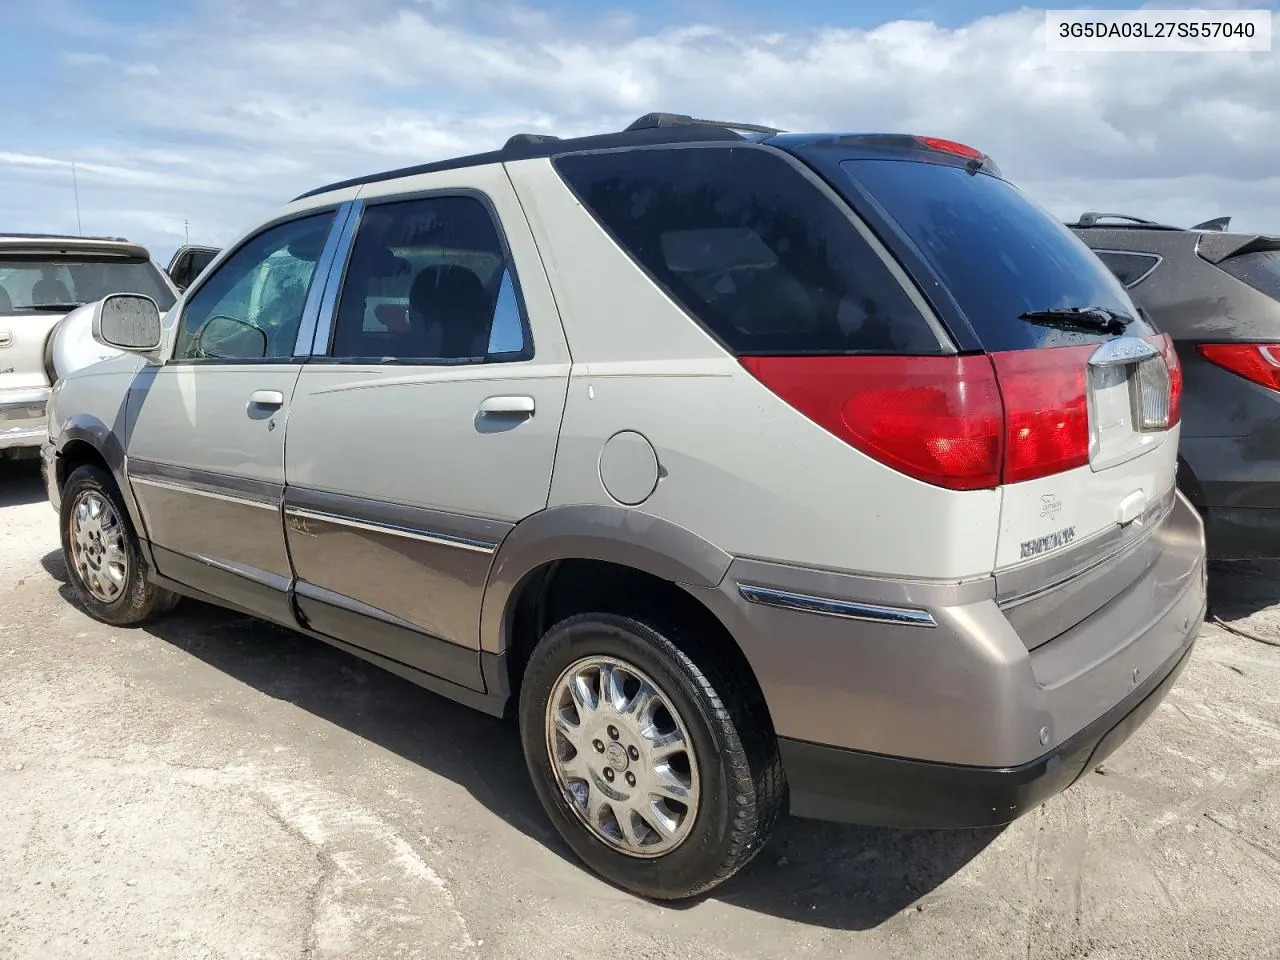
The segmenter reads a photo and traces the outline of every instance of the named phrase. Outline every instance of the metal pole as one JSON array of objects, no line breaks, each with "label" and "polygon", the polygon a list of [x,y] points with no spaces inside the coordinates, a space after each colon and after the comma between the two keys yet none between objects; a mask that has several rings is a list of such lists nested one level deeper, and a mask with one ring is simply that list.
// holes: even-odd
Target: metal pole
[{"label": "metal pole", "polygon": [[184,244],[189,246],[189,219],[184,218]]},{"label": "metal pole", "polygon": [[76,164],[74,160],[71,163],[71,167],[73,179],[73,187],[75,198],[78,234],[83,237],[83,232],[81,220],[80,205],[78,191],[78,180],[76,170]]}]

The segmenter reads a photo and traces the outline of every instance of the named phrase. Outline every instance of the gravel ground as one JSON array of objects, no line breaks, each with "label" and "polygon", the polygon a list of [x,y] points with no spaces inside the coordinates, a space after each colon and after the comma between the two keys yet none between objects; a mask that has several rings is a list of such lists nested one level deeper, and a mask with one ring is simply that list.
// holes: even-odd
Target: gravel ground
[{"label": "gravel ground", "polygon": [[[790,820],[749,870],[705,900],[674,910],[620,894],[579,869],[543,819],[526,780],[513,727],[469,712],[332,649],[255,621],[193,604],[148,629],[116,630],[90,620],[70,601],[52,513],[28,464],[0,465],[0,958],[96,958],[521,958],[912,958],[1280,958],[1280,650],[1210,625],[1172,695],[1127,745],[1080,785],[1003,831],[932,833],[872,830]],[[1280,567],[1214,571],[1214,612],[1264,639],[1280,639]]]}]

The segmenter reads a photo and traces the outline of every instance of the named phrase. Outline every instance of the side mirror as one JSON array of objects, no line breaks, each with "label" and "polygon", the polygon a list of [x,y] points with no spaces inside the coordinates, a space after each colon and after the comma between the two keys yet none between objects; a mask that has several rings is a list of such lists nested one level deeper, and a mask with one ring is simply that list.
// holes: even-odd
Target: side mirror
[{"label": "side mirror", "polygon": [[95,304],[93,309],[92,328],[92,337],[103,345],[128,352],[146,354],[160,347],[162,336],[161,316],[157,303],[147,296],[132,294],[112,294]]},{"label": "side mirror", "polygon": [[201,328],[196,338],[194,346],[196,356],[205,359],[248,360],[265,358],[268,344],[267,333],[260,328],[243,320],[224,315],[216,315],[208,320]]}]

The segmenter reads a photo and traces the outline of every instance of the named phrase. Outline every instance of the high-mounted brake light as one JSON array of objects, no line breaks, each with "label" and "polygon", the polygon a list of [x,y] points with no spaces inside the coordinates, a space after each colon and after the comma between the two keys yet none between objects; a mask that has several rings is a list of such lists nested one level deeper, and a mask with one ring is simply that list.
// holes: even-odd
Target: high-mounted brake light
[{"label": "high-mounted brake light", "polygon": [[916,141],[929,149],[977,160],[985,159],[985,154],[970,146],[955,141],[933,137],[917,136]]},{"label": "high-mounted brake light", "polygon": [[1254,383],[1275,391],[1280,391],[1280,343],[1225,343],[1221,344],[1202,344],[1197,347],[1197,352],[1210,362]]}]

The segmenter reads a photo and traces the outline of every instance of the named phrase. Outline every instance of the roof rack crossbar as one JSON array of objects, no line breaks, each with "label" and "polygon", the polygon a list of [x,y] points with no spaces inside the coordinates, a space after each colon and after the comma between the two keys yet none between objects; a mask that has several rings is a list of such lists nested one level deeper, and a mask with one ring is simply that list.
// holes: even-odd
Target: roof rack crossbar
[{"label": "roof rack crossbar", "polygon": [[721,121],[694,118],[689,115],[655,112],[642,116],[627,126],[624,131],[632,131],[660,127],[682,125],[693,125],[714,126],[753,133],[774,135],[785,132],[778,128],[756,124]]}]

